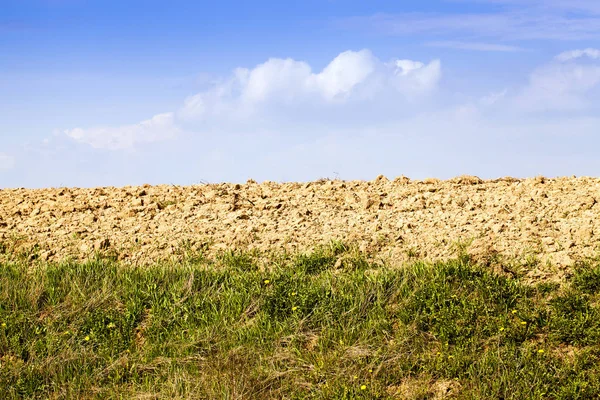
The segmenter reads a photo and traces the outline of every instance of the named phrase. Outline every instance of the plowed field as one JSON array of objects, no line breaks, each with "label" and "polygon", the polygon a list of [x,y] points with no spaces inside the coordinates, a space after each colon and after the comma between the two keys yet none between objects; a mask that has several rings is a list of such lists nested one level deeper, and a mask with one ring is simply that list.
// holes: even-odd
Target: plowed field
[{"label": "plowed field", "polygon": [[461,247],[480,260],[510,259],[527,268],[526,275],[532,279],[560,279],[576,259],[597,256],[600,243],[600,178],[539,178],[522,179],[506,178],[484,181],[476,177],[465,176],[446,181],[435,180],[413,181],[405,177],[389,180],[381,176],[373,181],[350,181],[326,180],[304,183],[248,182],[244,184],[210,184],[184,187],[178,186],[105,187],[88,189],[60,188],[35,190],[21,189],[0,189],[0,252],[5,257],[16,252],[31,254],[32,259],[57,261],[69,257],[84,259],[97,252],[111,252],[124,262],[145,263],[182,256],[187,252],[238,248],[243,249],[304,251],[333,240],[339,240],[393,262],[401,262],[413,257],[436,260],[455,256]]}]

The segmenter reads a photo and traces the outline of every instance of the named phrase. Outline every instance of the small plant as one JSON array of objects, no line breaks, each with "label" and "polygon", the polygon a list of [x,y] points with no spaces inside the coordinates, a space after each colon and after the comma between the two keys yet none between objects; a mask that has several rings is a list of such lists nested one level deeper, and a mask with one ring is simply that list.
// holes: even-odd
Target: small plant
[{"label": "small plant", "polygon": [[409,259],[414,259],[419,257],[420,255],[418,248],[414,247],[409,247],[406,252]]},{"label": "small plant", "polygon": [[451,246],[457,256],[457,257],[462,258],[466,258],[465,259],[469,257],[468,252],[469,247],[471,246],[474,240],[474,238],[468,238],[470,239],[459,240],[452,242]]},{"label": "small plant", "polygon": [[572,281],[574,287],[580,290],[585,293],[591,294],[600,292],[600,264],[596,265],[582,264],[581,263],[576,265],[575,272]]},{"label": "small plant", "polygon": [[164,200],[160,201],[157,201],[157,205],[160,210],[164,209],[172,205],[178,204],[177,203],[177,202],[173,200]]}]

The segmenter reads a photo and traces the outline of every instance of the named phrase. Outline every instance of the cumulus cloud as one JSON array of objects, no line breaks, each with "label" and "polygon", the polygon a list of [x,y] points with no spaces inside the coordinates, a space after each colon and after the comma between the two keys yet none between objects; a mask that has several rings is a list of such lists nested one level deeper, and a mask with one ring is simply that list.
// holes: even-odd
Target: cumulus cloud
[{"label": "cumulus cloud", "polygon": [[376,65],[378,62],[369,50],[362,50],[358,52],[347,51],[338,55],[320,74],[311,74],[305,78],[308,88],[316,88],[325,99],[331,101],[340,98],[346,98],[356,86],[365,81],[376,69]]},{"label": "cumulus cloud", "polygon": [[368,50],[363,50],[359,52],[347,51],[337,56],[322,72],[315,74],[307,63],[290,59],[271,59],[251,70],[245,69],[237,70],[236,74],[241,88],[241,99],[246,102],[257,103],[275,98],[289,102],[303,96],[315,96],[328,101],[342,100],[348,97],[356,86],[365,81],[367,77],[373,73],[376,61]]},{"label": "cumulus cloud", "polygon": [[0,171],[4,171],[9,170],[13,168],[15,164],[15,158],[4,153],[0,153]]},{"label": "cumulus cloud", "polygon": [[95,148],[115,150],[123,149],[132,147],[137,144],[156,142],[172,138],[176,136],[179,130],[174,124],[173,113],[165,113],[156,115],[150,119],[135,124],[118,127],[101,127],[85,129],[78,128],[63,131],[67,136],[78,142],[87,144]]},{"label": "cumulus cloud", "polygon": [[[400,98],[409,99],[425,95],[435,89],[441,77],[441,65],[439,60],[434,60],[427,64],[410,60],[393,60],[388,63],[381,62],[367,49],[359,51],[346,51],[338,55],[321,71],[317,73],[313,72],[311,66],[305,62],[288,59],[273,58],[251,69],[243,68],[236,69],[230,78],[216,85],[211,89],[188,98],[178,115],[184,119],[204,119],[213,117],[246,118],[251,115],[270,113],[273,108],[288,105],[299,111],[298,106],[318,104],[325,107],[335,105],[393,95]],[[395,93],[387,93],[391,87]]]},{"label": "cumulus cloud", "polygon": [[396,60],[393,64],[396,68],[394,72],[396,77],[392,80],[399,92],[408,93],[415,95],[427,93],[433,90],[437,85],[441,77],[441,64],[439,60],[435,60],[426,65],[421,62],[417,62],[410,60]]},{"label": "cumulus cloud", "polygon": [[441,64],[438,59],[427,63],[404,59],[395,59],[388,62],[381,62],[368,49],[357,51],[346,51],[341,53],[320,71],[315,72],[307,62],[290,59],[272,58],[252,68],[236,68],[229,77],[217,82],[210,88],[187,98],[180,109],[174,112],[158,115],[147,121],[122,127],[78,128],[65,131],[66,135],[75,140],[95,147],[116,150],[129,148],[142,143],[163,140],[176,136],[178,131],[188,131],[200,134],[225,134],[229,131],[254,133],[280,129],[282,124],[304,123],[311,120],[333,124],[351,124],[353,118],[377,118],[386,113],[390,116],[397,116],[403,104],[409,104],[424,99],[436,89],[441,78]]}]

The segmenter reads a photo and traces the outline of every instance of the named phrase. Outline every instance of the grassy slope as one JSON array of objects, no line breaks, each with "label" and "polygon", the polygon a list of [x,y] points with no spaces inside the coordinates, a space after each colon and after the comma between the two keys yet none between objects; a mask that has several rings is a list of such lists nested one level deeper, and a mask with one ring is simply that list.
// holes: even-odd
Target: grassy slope
[{"label": "grassy slope", "polygon": [[336,243],[310,254],[278,257],[265,268],[259,267],[250,254],[226,253],[211,261],[198,256],[181,265],[166,264],[143,268],[125,268],[110,260],[33,267],[26,261],[0,264],[0,391],[7,398],[191,398],[230,399],[295,398],[299,399],[406,398],[422,399],[439,397],[524,399],[537,398],[596,398],[600,393],[600,311],[599,306],[600,266],[583,265],[563,287],[548,285],[528,286],[471,264],[467,257],[433,265],[416,262],[402,269],[368,263],[363,256]]}]

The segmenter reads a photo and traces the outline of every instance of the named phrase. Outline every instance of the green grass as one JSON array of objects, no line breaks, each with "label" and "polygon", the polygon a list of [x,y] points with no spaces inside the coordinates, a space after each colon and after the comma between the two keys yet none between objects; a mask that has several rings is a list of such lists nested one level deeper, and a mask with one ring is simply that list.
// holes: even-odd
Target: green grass
[{"label": "green grass", "polygon": [[500,276],[474,264],[465,256],[444,263],[428,264],[417,261],[400,269],[377,264],[335,242],[310,254],[280,255],[263,267],[252,254],[226,252],[212,260],[197,255],[178,265],[169,263],[141,268],[126,267],[102,257],[86,263],[43,264],[20,261],[0,264],[0,392],[7,398],[81,398],[332,399],[441,398],[442,394],[461,399],[591,399],[600,396],[600,265],[580,265],[566,284],[529,286],[511,278]]}]

